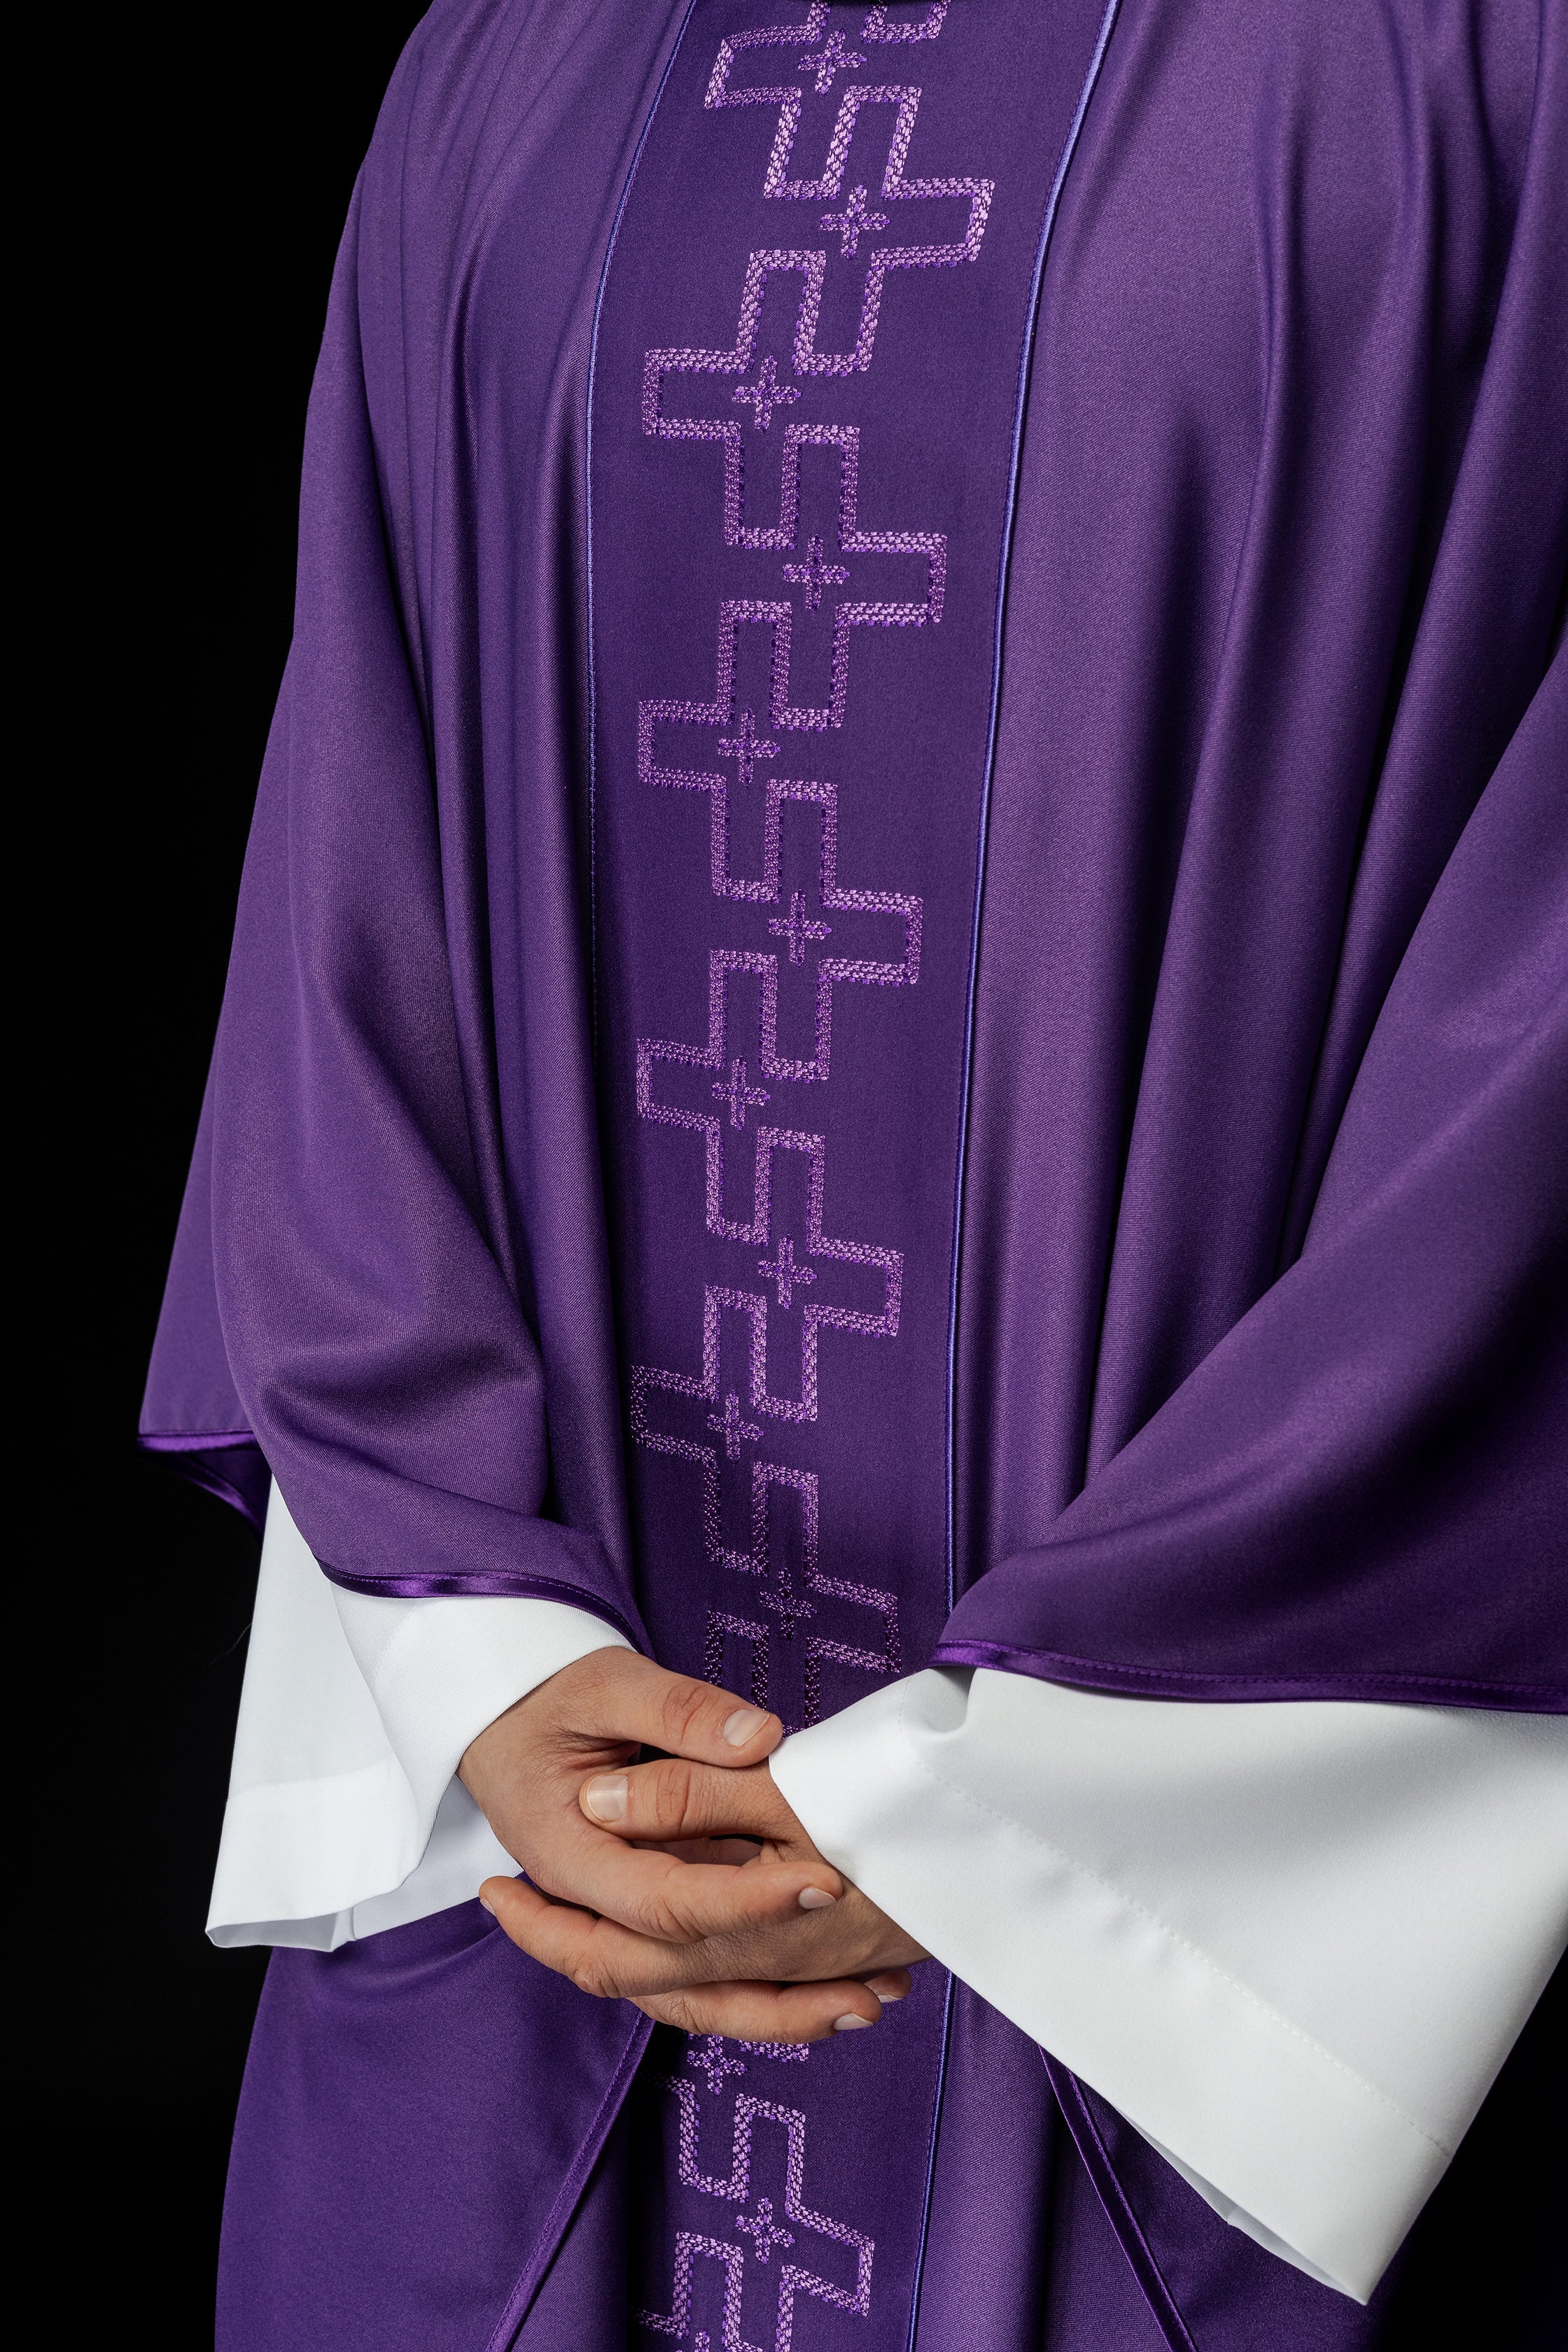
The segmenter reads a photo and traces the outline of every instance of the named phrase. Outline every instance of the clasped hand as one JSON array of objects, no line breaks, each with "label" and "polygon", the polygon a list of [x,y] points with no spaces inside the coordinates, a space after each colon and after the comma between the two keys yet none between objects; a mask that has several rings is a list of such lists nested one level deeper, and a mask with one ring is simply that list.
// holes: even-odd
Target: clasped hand
[{"label": "clasped hand", "polygon": [[[627,1999],[651,2017],[690,2032],[761,2041],[802,2042],[871,2024],[910,1988],[907,1964],[928,1955],[820,1855],[773,1781],[765,1759],[784,1736],[779,1718],[710,1685],[669,1673],[632,1652],[605,1648],[559,1672],[491,1724],[466,1750],[459,1775],[531,1884],[501,1876],[486,1881],[479,1897],[518,1947],[596,1996]],[[665,1751],[659,1761],[636,1762],[643,1747]]]}]

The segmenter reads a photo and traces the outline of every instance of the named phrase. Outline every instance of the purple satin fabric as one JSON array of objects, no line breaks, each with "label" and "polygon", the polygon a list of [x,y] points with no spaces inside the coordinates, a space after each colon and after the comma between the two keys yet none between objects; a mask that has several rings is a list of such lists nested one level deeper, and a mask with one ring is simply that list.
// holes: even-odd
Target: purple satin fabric
[{"label": "purple satin fabric", "polygon": [[[1564,696],[1562,656],[1544,679],[1568,545],[1563,299],[1563,21],[1520,0],[1445,45],[1395,6],[1357,22],[1128,0],[1084,125],[1041,294],[1011,565],[976,995],[955,1376],[955,1659],[1201,1696],[1310,1690],[1512,1706],[1564,1705],[1563,1408]],[[680,16],[673,8],[587,20],[513,4],[435,10],[395,82],[345,241],[309,432],[297,635],[259,799],[210,1098],[148,1392],[147,1433],[253,1432],[329,1573],[391,1591],[550,1591],[637,1626],[585,959],[584,427],[589,341],[605,240]]]},{"label": "purple satin fabric", "polygon": [[[668,2339],[631,2326],[643,2294],[632,2267],[667,2074],[683,2063],[684,2037],[658,2031],[632,2098],[622,2097],[647,2032],[634,2012],[584,2000],[514,1950],[475,1904],[321,1955],[279,1951],[268,1969],[239,2116],[226,2207],[218,2329],[222,2352],[645,2352]],[[1435,2344],[1484,2342],[1500,2352],[1554,2352],[1568,2316],[1568,2283],[1558,2251],[1563,1972],[1561,1969],[1450,2171],[1366,2311],[1292,2270],[1224,2222],[1092,2093],[1062,2077],[1067,2127],[1037,2048],[983,2001],[956,1987],[921,2272],[917,2346],[928,2352],[1432,2352]],[[834,2350],[865,2323],[802,2303],[796,2347]]]},{"label": "purple satin fabric", "polygon": [[[1099,46],[1105,0],[972,0],[915,18],[768,22],[748,0],[697,0],[638,156],[598,308],[591,396],[592,946],[610,1257],[629,1423],[628,1491],[638,1601],[658,1657],[808,1726],[931,1654],[950,1606],[946,1462],[949,1338],[977,859],[989,765],[997,606],[1034,289],[1056,190]],[[914,2315],[948,2019],[941,1977],[931,1970],[873,2033],[777,2054],[710,2041],[651,2062],[640,2110],[635,2306],[647,2337],[804,2348],[851,2322],[861,2352],[905,2352]]]},{"label": "purple satin fabric", "polygon": [[[1207,1699],[1326,1696],[1562,1708],[1568,1685],[1563,1267],[1568,1081],[1568,664],[1547,665],[1568,556],[1568,301],[1548,257],[1568,243],[1568,68],[1560,11],[1476,10],[1467,68],[1415,12],[1153,7],[1123,13],[1083,135],[1042,291],[1008,612],[1008,662],[987,864],[963,1271],[959,1445],[964,1594],[938,1655],[1113,1689]],[[1438,177],[1465,233],[1417,232]]]},{"label": "purple satin fabric", "polygon": [[[973,536],[1006,570],[992,757],[972,705],[976,644],[925,730],[922,790],[972,796],[931,876],[889,886],[961,905],[984,835],[973,989],[932,990],[929,1055],[958,1066],[951,1109],[929,1122],[954,1274],[922,1298],[915,1391],[889,1391],[913,1433],[907,1669],[932,1655],[1121,1691],[1211,1699],[1329,1696],[1539,1708],[1568,1706],[1563,1271],[1568,1066],[1568,660],[1559,647],[1568,517],[1568,323],[1557,257],[1568,237],[1568,25],[1529,1],[1344,12],[1206,0],[1122,0],[1062,194],[1028,354],[1015,499]],[[395,77],[344,237],[308,428],[296,634],[257,808],[226,1006],[142,1420],[146,1442],[237,1489],[265,1459],[328,1574],[362,1592],[546,1594],[595,1611],[672,1663],[712,1603],[701,1567],[652,1540],[631,1371],[691,1358],[630,1283],[623,1022],[637,993],[604,887],[647,812],[619,803],[606,839],[592,802],[594,697],[674,696],[658,609],[627,621],[651,674],[606,680],[588,645],[588,518],[621,461],[588,438],[591,369],[644,356],[604,268],[633,163],[683,37],[684,0],[438,0]],[[325,2023],[379,1965],[348,1952],[276,1963],[237,2159],[231,2343],[307,2345],[331,2277],[266,2263],[312,2222],[291,2182],[340,2180],[338,2228],[357,2243],[372,2179],[346,2122],[311,2120],[314,2078],[353,2116],[355,2064],[400,2113],[444,2115],[442,1973],[408,1979],[408,2031],[335,2059]],[[489,1970],[517,2010],[517,2097],[543,2121],[508,2204],[475,2191],[474,2298],[431,2347],[513,2326],[587,2174],[614,2187],[626,2029],[502,1953]],[[1140,2278],[1130,2180],[1159,2161],[1102,2126],[1110,2207],[1092,2203],[1034,2074],[1015,2104],[1028,2188],[979,2343],[1011,2352],[1059,2302],[1069,2347],[1106,2230]],[[1205,2348],[1267,2305],[1271,2344],[1331,2342],[1321,2296],[1187,2200],[1178,2310]],[[905,2270],[948,2316],[991,2187],[982,2154],[942,2191],[951,2121]],[[995,2115],[1015,2059],[984,2039],[965,1995],[930,2047],[946,2115]],[[689,37],[799,19],[802,0],[700,0]],[[509,2163],[510,2106],[475,2102],[471,2164]],[[1042,124],[1035,221],[1063,131]],[[713,494],[721,451],[694,446],[691,481]],[[1328,2299],[1348,2347],[1378,2325]],[[887,825],[855,866],[884,885]],[[907,520],[896,485],[878,484],[876,519]],[[1197,2326],[1208,2281],[1233,2320]],[[700,1037],[692,1008],[648,1034]]]},{"label": "purple satin fabric", "polygon": [[217,2334],[223,2346],[459,2352],[511,2342],[600,2160],[648,2036],[647,2021],[626,2005],[586,2002],[566,1980],[525,1963],[475,1902],[323,1956],[279,1953],[269,1969],[242,2094],[226,2200]]}]

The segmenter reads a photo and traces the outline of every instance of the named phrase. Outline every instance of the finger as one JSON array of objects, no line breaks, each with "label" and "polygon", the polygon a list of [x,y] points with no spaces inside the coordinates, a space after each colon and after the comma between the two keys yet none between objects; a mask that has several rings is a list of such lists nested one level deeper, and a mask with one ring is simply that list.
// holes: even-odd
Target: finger
[{"label": "finger", "polygon": [[[724,1978],[735,1967],[724,1946],[707,1942],[681,1945],[639,1935],[586,1907],[549,1898],[525,1881],[498,1877],[484,1882],[479,1898],[520,1948],[596,1997],[637,1999],[681,1990]],[[857,1983],[860,2007],[880,2011],[875,1996]]]},{"label": "finger", "polygon": [[650,1660],[622,1651],[607,1650],[599,1654],[607,1662],[597,1676],[577,1681],[574,1692],[574,1709],[583,1718],[576,1727],[601,1738],[626,1739],[721,1768],[756,1766],[783,1738],[780,1717],[707,1682],[668,1672]]},{"label": "finger", "polygon": [[636,1933],[679,1943],[776,1927],[806,1913],[831,1911],[842,1883],[830,1866],[819,1861],[773,1860],[742,1865],[687,1861],[656,1847],[636,1848],[586,1829],[583,1835],[552,1853],[543,1874],[532,1874],[545,1893],[600,1912]]},{"label": "finger", "polygon": [[878,2022],[881,2007],[867,1987],[850,1979],[812,1984],[776,1986],[767,1982],[738,1981],[684,1988],[669,1993],[636,1996],[634,2004],[655,2020],[694,2034],[716,2034],[729,2039],[773,2043],[803,2043],[829,2039],[836,2033],[860,2031]]},{"label": "finger", "polygon": [[771,1848],[765,1855],[763,1846],[753,1839],[728,1838],[705,1838],[664,1842],[648,1842],[641,1850],[663,1853],[683,1862],[742,1866],[753,1864],[763,1859],[777,1859]]},{"label": "finger", "polygon": [[[583,1811],[595,1823],[629,1840],[660,1845],[696,1838],[749,1836],[781,1843],[800,1841],[800,1825],[766,1768],[722,1771],[679,1756],[613,1772],[586,1778],[578,1797]],[[836,1895],[842,1882],[824,1864],[821,1884]]]},{"label": "finger", "polygon": [[522,1879],[490,1879],[482,1884],[478,1900],[491,1913],[510,1940],[530,1957],[598,1997],[620,1997],[639,1986],[645,1975],[654,1986],[659,1981],[657,1970],[649,1976],[645,1958],[642,1968],[629,1964],[631,1956],[615,1948],[617,1937],[634,1945],[641,1941],[582,1906],[551,1900]]}]

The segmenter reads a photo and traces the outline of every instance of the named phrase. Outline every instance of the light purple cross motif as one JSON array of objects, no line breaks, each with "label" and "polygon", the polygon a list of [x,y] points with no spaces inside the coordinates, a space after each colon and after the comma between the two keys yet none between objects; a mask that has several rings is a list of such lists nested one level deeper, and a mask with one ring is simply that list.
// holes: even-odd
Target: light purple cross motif
[{"label": "light purple cross motif", "polygon": [[765,2265],[774,2245],[792,2246],[795,2242],[793,2233],[773,2222],[771,2200],[764,2195],[759,2198],[756,2212],[752,2217],[736,2216],[735,2228],[753,2237],[756,2259]]},{"label": "light purple cross motif", "polygon": [[805,914],[805,899],[803,892],[792,892],[790,915],[787,919],[773,918],[769,920],[769,934],[789,940],[789,961],[794,965],[804,964],[806,944],[831,937],[832,927],[824,922],[808,919]]},{"label": "light purple cross motif", "polygon": [[739,2075],[747,2071],[742,2061],[725,2055],[723,2039],[714,2033],[701,2037],[700,2045],[688,2048],[686,2064],[706,2074],[710,2095],[717,2096],[721,2094],[725,2078],[731,2074]]},{"label": "light purple cross motif", "polygon": [[755,428],[760,432],[768,431],[773,407],[797,402],[801,395],[797,387],[779,383],[774,359],[770,352],[763,362],[756,385],[735,385],[731,394],[732,401],[752,406]]},{"label": "light purple cross motif", "polygon": [[795,1263],[792,1240],[786,1235],[781,1235],[776,1247],[776,1258],[773,1262],[765,1258],[759,1262],[759,1272],[768,1280],[775,1284],[779,1306],[785,1310],[791,1306],[793,1286],[814,1284],[816,1278],[815,1271]]},{"label": "light purple cross motif", "polygon": [[818,535],[808,540],[805,564],[786,563],[782,567],[784,580],[805,586],[805,604],[811,612],[819,609],[825,584],[846,584],[850,574],[843,565],[829,565],[824,562],[824,542]]},{"label": "light purple cross motif", "polygon": [[726,1457],[731,1461],[739,1461],[742,1441],[759,1443],[763,1434],[761,1426],[742,1420],[738,1393],[732,1391],[727,1393],[723,1414],[709,1414],[707,1427],[723,1436]]},{"label": "light purple cross motif", "polygon": [[797,62],[797,73],[815,72],[816,94],[823,95],[830,93],[837,72],[865,65],[866,59],[862,54],[848,51],[842,32],[835,29],[820,52],[802,57]]},{"label": "light purple cross motif", "polygon": [[813,1604],[798,1597],[787,1579],[787,1574],[783,1573],[773,1587],[763,1589],[760,1596],[763,1609],[782,1621],[781,1628],[783,1638],[786,1641],[792,1640],[795,1623],[812,1618],[816,1612]]},{"label": "light purple cross motif", "polygon": [[731,1059],[729,1078],[712,1083],[710,1091],[716,1098],[728,1103],[731,1128],[744,1129],[748,1108],[763,1107],[770,1099],[769,1091],[750,1087],[747,1081],[745,1060],[739,1058]]},{"label": "light purple cross motif", "polygon": [[861,184],[852,190],[841,213],[824,215],[819,225],[824,231],[837,231],[841,236],[841,257],[847,258],[856,256],[859,236],[887,228],[889,216],[868,209],[867,186]]},{"label": "light purple cross motif", "polygon": [[748,788],[753,781],[755,761],[761,759],[770,760],[777,756],[779,747],[775,742],[762,740],[756,734],[753,714],[749,709],[742,712],[738,736],[719,740],[718,748],[722,756],[736,759],[739,783]]}]

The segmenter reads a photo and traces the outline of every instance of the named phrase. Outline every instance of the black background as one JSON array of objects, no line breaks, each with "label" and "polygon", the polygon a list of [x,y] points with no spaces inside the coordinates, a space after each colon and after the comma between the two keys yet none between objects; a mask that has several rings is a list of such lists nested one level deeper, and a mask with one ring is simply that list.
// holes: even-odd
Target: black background
[{"label": "black background", "polygon": [[267,9],[76,16],[11,94],[12,133],[37,141],[11,245],[36,298],[18,380],[31,395],[17,499],[37,527],[17,629],[27,650],[12,684],[12,715],[33,714],[12,794],[37,834],[7,894],[29,948],[24,1046],[37,1079],[12,1164],[29,1205],[13,1207],[10,1298],[29,1291],[42,1308],[18,1361],[13,1571],[27,1616],[11,1648],[24,1818],[13,1941],[27,1977],[10,2039],[24,2105],[14,2142],[41,2193],[44,2227],[69,2221],[68,2273],[53,2281],[79,2318],[43,2328],[57,2344],[131,2329],[166,2347],[207,2345],[224,2158],[264,1955],[215,1952],[202,1936],[255,1579],[257,1544],[238,1517],[133,1448],[139,1399],[223,983],[235,894],[266,732],[289,635],[302,425],[336,244],[383,89],[421,9],[410,0],[270,0]]}]

